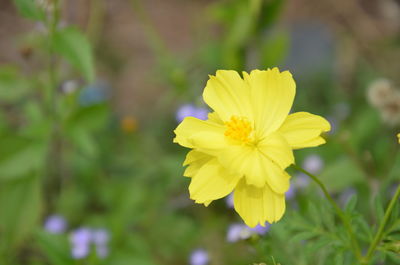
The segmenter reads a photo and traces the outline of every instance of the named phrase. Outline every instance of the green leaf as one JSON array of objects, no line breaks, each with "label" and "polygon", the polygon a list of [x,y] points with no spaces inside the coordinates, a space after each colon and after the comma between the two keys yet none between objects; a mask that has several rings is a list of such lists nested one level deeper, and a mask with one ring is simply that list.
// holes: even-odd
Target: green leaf
[{"label": "green leaf", "polygon": [[369,242],[372,241],[373,236],[370,227],[366,221],[363,217],[360,216],[354,219],[356,226],[357,224],[361,231],[361,233],[357,233],[361,236],[365,235],[365,240],[366,238]]},{"label": "green leaf", "polygon": [[63,235],[58,235],[50,234],[45,231],[39,230],[36,234],[36,239],[39,246],[43,254],[47,257],[51,264],[69,265],[73,263],[73,261],[70,255],[70,247],[67,238]]},{"label": "green leaf", "polygon": [[341,265],[345,264],[344,261],[344,253],[341,251],[337,251],[334,257],[334,264],[337,265]]},{"label": "green leaf", "polygon": [[38,20],[44,20],[45,16],[45,11],[38,7],[35,0],[14,0],[14,2],[20,14],[24,17],[29,19]]},{"label": "green leaf", "polygon": [[98,153],[98,149],[97,144],[94,139],[90,134],[88,131],[82,130],[75,130],[69,135],[70,139],[77,148],[86,155],[90,157],[96,156]]},{"label": "green leaf", "polygon": [[29,93],[29,84],[19,72],[16,68],[9,66],[2,66],[0,69],[0,100],[10,103],[14,103],[15,101],[19,100]]},{"label": "green leaf", "polygon": [[98,104],[94,105],[86,106],[80,108],[71,115],[68,119],[67,124],[68,130],[76,130],[74,129],[83,130],[95,130],[100,128],[105,125],[105,122],[107,118],[108,112],[108,106],[104,104]]},{"label": "green leaf", "polygon": [[375,197],[374,204],[375,210],[375,214],[377,221],[377,223],[381,223],[381,222],[383,219],[384,215],[384,211],[382,199],[380,195],[379,194]]},{"label": "green leaf", "polygon": [[396,231],[400,231],[400,219],[396,219],[389,227],[386,232],[388,234],[389,234]]},{"label": "green leaf", "polygon": [[286,57],[289,47],[289,36],[287,32],[282,31],[276,32],[270,35],[266,41],[262,44],[260,65],[262,69],[271,67],[276,66],[282,63]]},{"label": "green leaf", "polygon": [[353,194],[347,202],[344,208],[345,208],[345,212],[351,215],[355,208],[357,203],[357,195],[355,194]]},{"label": "green leaf", "polygon": [[91,45],[85,35],[84,35],[77,29],[73,27],[69,27],[58,30],[55,34],[54,37],[54,47],[55,51],[61,55],[73,66],[79,71],[81,72],[88,82],[93,82],[95,73],[94,72],[94,64],[93,53]]},{"label": "green leaf", "polygon": [[[393,161],[393,168],[389,170],[388,178],[387,182],[391,182],[391,180],[397,180],[400,174],[400,152],[397,152],[397,153]],[[383,188],[388,188],[387,186]]]},{"label": "green leaf", "polygon": [[311,253],[316,251],[323,247],[326,248],[330,247],[332,244],[334,240],[331,238],[324,236],[326,237],[321,237],[317,240],[311,244],[310,243],[310,248],[307,250],[310,251]]},{"label": "green leaf", "polygon": [[400,262],[400,255],[398,253],[394,253],[389,251],[384,252],[387,254],[390,260],[394,262],[393,264],[399,264]]},{"label": "green leaf", "polygon": [[317,226],[321,226],[322,220],[320,217],[321,213],[318,208],[316,204],[312,203],[310,203],[308,209],[310,218],[313,222],[313,224]]},{"label": "green leaf", "polygon": [[350,141],[354,147],[358,150],[362,150],[365,148],[370,149],[371,143],[375,143],[377,137],[382,129],[382,123],[381,119],[377,110],[372,108],[368,108],[355,115],[356,119],[351,123],[351,128],[349,129],[352,133],[350,135]]},{"label": "green leaf", "polygon": [[385,242],[382,247],[384,249],[388,251],[393,251],[391,252],[398,253],[399,255],[400,251],[400,241],[398,240],[392,240],[394,241]]},{"label": "green leaf", "polygon": [[364,176],[362,171],[356,166],[350,158],[346,157],[342,157],[328,165],[327,166],[324,171],[320,174],[320,178],[325,185],[329,190],[331,192],[337,192],[341,191],[345,188],[353,186],[356,183],[364,180]]},{"label": "green leaf", "polygon": [[311,231],[305,231],[297,234],[290,238],[292,239],[289,239],[293,242],[305,240],[307,240],[312,238],[318,236],[318,233]]},{"label": "green leaf", "polygon": [[24,242],[30,235],[38,221],[40,215],[41,209],[40,182],[38,176],[32,176],[10,181],[2,181],[0,187],[0,236],[2,239],[0,242],[0,248],[11,248]]},{"label": "green leaf", "polygon": [[[400,220],[399,217],[400,207],[399,203],[396,203],[393,208],[390,216],[387,225],[392,227],[392,226],[396,225],[396,223]],[[388,230],[387,232],[389,232]]]},{"label": "green leaf", "polygon": [[283,7],[284,7],[285,0],[272,0],[268,1],[263,1],[263,4],[260,17],[259,26],[260,30],[264,29],[272,24],[279,16]]},{"label": "green leaf", "polygon": [[3,135],[0,139],[0,146],[2,147],[0,150],[0,179],[10,179],[23,176],[29,173],[31,173],[40,168],[43,164],[46,151],[46,145],[40,142],[15,135]]}]

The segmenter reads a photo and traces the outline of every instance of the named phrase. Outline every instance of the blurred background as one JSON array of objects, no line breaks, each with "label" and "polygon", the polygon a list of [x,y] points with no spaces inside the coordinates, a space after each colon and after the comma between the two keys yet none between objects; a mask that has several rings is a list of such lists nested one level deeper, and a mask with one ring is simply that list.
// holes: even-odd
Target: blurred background
[{"label": "blurred background", "polygon": [[[287,194],[287,212],[279,223],[251,229],[245,226],[232,208],[231,197],[213,203],[208,208],[190,201],[187,188],[190,180],[183,177],[182,165],[186,150],[172,143],[174,127],[187,115],[205,119],[208,110],[200,97],[209,75],[220,69],[247,71],[277,66],[292,73],[297,83],[297,92],[293,111],[306,111],[327,117],[333,129],[326,137],[329,142],[323,147],[296,151],[296,162],[311,172],[318,174],[337,201],[352,216],[359,240],[367,245],[371,237],[371,228],[383,217],[383,209],[399,182],[400,164],[396,134],[400,129],[400,1],[396,0],[219,0],[124,0],[13,0],[0,0],[0,264],[111,264],[115,265],[136,264],[145,265],[168,264],[214,265],[227,264],[351,264],[352,260],[346,251],[346,236],[316,188],[307,177],[292,170],[291,188]],[[385,264],[399,264],[399,222],[396,214],[390,224],[389,237],[378,256]]]}]

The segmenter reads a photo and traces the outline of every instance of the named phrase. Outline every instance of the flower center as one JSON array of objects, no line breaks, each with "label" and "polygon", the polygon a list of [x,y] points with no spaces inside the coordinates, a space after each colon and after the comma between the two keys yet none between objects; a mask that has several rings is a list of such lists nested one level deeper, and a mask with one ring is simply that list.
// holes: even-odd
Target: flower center
[{"label": "flower center", "polygon": [[244,117],[232,116],[228,122],[224,122],[227,128],[224,134],[227,137],[233,140],[236,140],[241,142],[248,143],[251,141],[250,135],[252,131],[252,128],[250,123],[247,118]]}]

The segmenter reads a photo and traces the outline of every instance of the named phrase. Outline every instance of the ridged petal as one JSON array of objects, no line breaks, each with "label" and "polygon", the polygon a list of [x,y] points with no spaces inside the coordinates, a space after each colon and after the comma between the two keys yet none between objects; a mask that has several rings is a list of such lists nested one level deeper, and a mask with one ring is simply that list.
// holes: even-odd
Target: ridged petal
[{"label": "ridged petal", "polygon": [[275,131],[282,125],[292,106],[296,89],[296,85],[289,71],[279,72],[278,67],[264,71],[254,70],[249,74],[243,72],[244,79],[250,88],[250,100],[254,115],[255,129],[258,137],[268,134]]},{"label": "ridged petal", "polygon": [[203,93],[203,99],[218,115],[223,121],[228,121],[233,115],[246,117],[251,120],[252,114],[249,99],[249,90],[247,85],[236,71],[228,70],[218,70],[215,76],[210,76]]},{"label": "ridged petal", "polygon": [[278,165],[283,169],[287,168],[290,165],[294,163],[294,157],[293,152],[291,147],[283,136],[283,135],[277,132],[274,132],[263,139],[258,145],[258,149],[267,157]]},{"label": "ridged petal", "polygon": [[224,123],[216,112],[210,112],[208,115],[208,121],[216,123],[220,125],[224,126]]},{"label": "ridged petal", "polygon": [[322,117],[317,115],[312,114],[305,112],[298,112],[289,115],[281,126],[278,131],[285,137],[290,146],[295,149],[318,146],[326,142],[324,139],[320,137],[321,133],[329,131],[331,127],[328,121]]},{"label": "ridged petal", "polygon": [[213,157],[207,154],[200,152],[196,150],[191,150],[187,155],[185,160],[183,164],[184,166],[188,165],[183,175],[187,177],[191,177],[196,174],[197,174],[198,170],[206,163],[213,158]]},{"label": "ridged petal", "polygon": [[247,185],[244,180],[241,180],[235,189],[234,196],[234,208],[244,221],[249,227],[254,227],[258,224],[264,224],[267,220],[270,224],[281,219],[285,210],[285,198],[283,194],[275,194],[266,184],[263,188],[258,188],[251,185]]},{"label": "ridged petal", "polygon": [[222,165],[230,170],[232,173],[241,175],[246,177],[247,183],[260,187],[264,186],[266,182],[266,176],[263,171],[263,161],[265,158],[257,149],[244,145],[232,145],[222,151],[218,154],[218,158]]},{"label": "ridged petal", "polygon": [[207,120],[205,121],[192,117],[186,117],[178,126],[175,130],[176,137],[174,138],[174,142],[186,147],[190,148],[203,147],[215,149],[219,148],[225,144],[225,139],[224,135],[225,127],[214,122],[211,122]]},{"label": "ridged petal", "polygon": [[189,186],[190,198],[196,201],[196,203],[209,203],[209,202],[226,196],[231,193],[234,188],[237,184],[241,176],[230,173],[222,167],[216,159],[213,159],[208,162],[204,164],[192,178]]},{"label": "ridged petal", "polygon": [[[258,187],[263,187],[268,183],[275,192],[282,194],[288,190],[290,177],[282,168],[272,161],[262,152],[258,148],[242,145],[238,145],[234,146],[231,146],[218,154],[218,159],[224,167],[228,168],[232,173],[237,174],[244,175],[248,185],[252,185]],[[269,150],[265,150],[266,153]]]}]

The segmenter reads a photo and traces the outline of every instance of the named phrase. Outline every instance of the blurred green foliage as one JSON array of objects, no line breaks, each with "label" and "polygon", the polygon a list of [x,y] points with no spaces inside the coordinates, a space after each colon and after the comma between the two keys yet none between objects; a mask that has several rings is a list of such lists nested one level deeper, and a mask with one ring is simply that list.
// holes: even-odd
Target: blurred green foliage
[{"label": "blurred green foliage", "polygon": [[[159,118],[133,132],[124,130],[122,118],[118,117],[106,96],[101,101],[83,97],[92,85],[96,88],[96,53],[85,33],[73,25],[60,26],[61,3],[50,0],[51,8],[45,7],[32,0],[13,0],[21,16],[42,24],[46,30],[33,32],[23,41],[40,54],[39,66],[27,73],[15,65],[2,65],[0,71],[0,264],[109,264],[122,265],[187,264],[191,250],[201,247],[210,252],[211,264],[251,264],[257,262],[288,264],[357,264],[349,249],[349,237],[332,209],[313,184],[297,191],[295,200],[289,201],[285,217],[263,237],[254,235],[249,239],[234,243],[226,243],[226,234],[229,224],[240,221],[232,209],[227,209],[224,201],[216,202],[207,208],[189,202],[187,188],[188,180],[181,176],[184,151],[173,145],[174,114],[164,105],[159,111]],[[328,144],[314,150],[303,150],[296,153],[298,163],[311,154],[318,154],[327,162],[319,177],[338,201],[349,187],[358,193],[341,204],[363,250],[369,245],[384,214],[385,208],[391,197],[390,188],[399,181],[400,162],[394,129],[384,126],[377,111],[365,103],[365,87],[370,72],[362,65],[357,75],[356,93],[347,94],[335,88],[338,84],[329,76],[317,72],[314,77],[298,82],[298,95],[294,108],[333,117],[336,132],[326,136]],[[200,94],[205,77],[220,68],[240,71],[284,65],[292,44],[290,31],[277,22],[285,4],[284,0],[216,1],[205,10],[205,28],[218,27],[219,34],[206,38],[189,56],[174,54],[167,49],[139,1],[132,1],[132,7],[144,25],[146,38],[157,59],[158,82],[171,86],[171,92],[163,101],[167,107],[172,101],[195,101]],[[93,252],[83,260],[72,259],[69,235],[72,230],[81,226],[104,227],[111,231],[110,255],[102,260]],[[396,264],[400,263],[399,208],[397,204],[386,227],[384,237],[371,264]],[[46,217],[55,213],[61,214],[68,222],[68,231],[63,234],[52,234],[42,228]],[[347,117],[339,117],[335,106],[342,101],[350,107]],[[77,80],[75,89],[64,89],[66,80]]]}]

